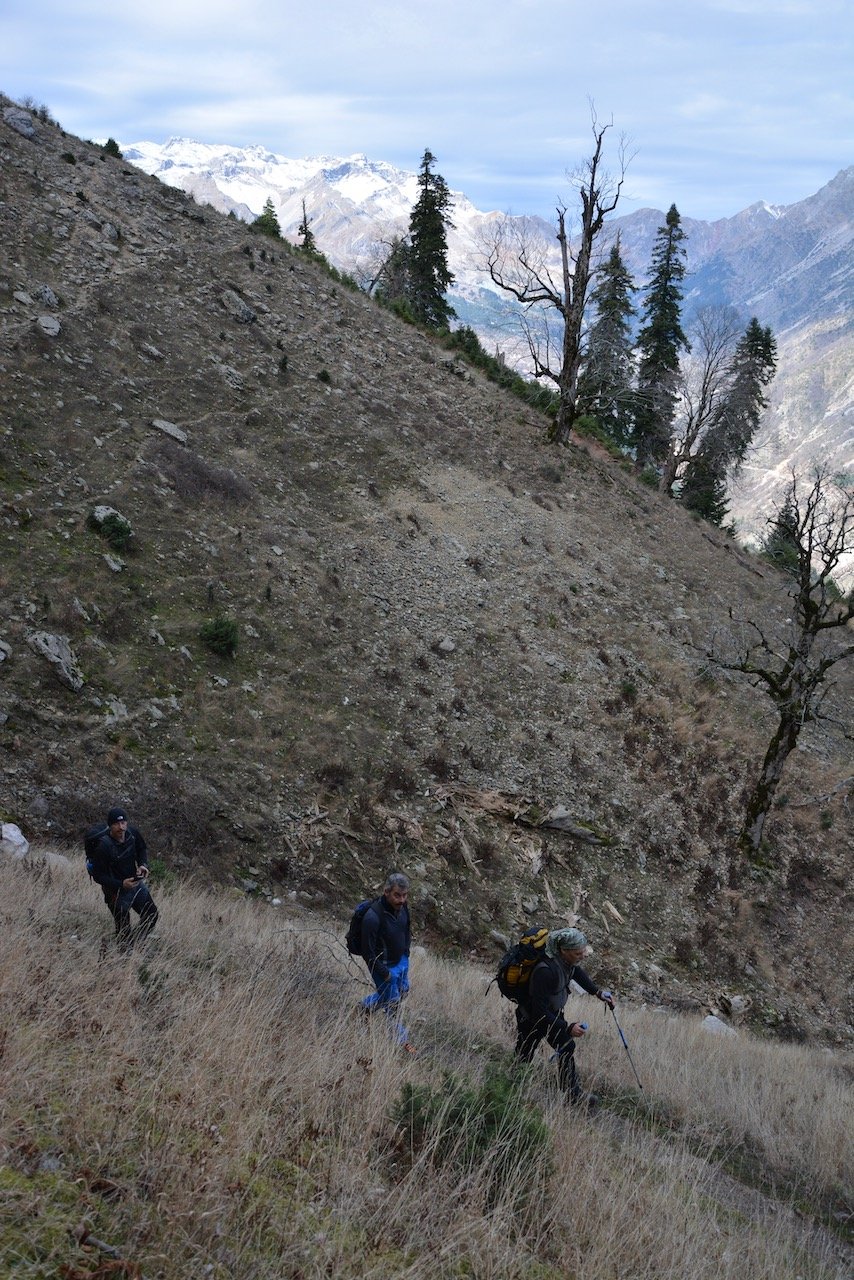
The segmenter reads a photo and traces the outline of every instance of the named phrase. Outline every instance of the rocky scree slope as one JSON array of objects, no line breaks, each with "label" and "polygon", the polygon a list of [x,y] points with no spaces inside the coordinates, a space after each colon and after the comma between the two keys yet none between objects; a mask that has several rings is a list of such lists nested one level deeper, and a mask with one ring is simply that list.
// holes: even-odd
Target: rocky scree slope
[{"label": "rocky scree slope", "polygon": [[[501,939],[532,920],[578,920],[597,940],[596,974],[638,997],[701,1010],[741,994],[756,1022],[791,1034],[851,1038],[850,957],[844,953],[852,841],[844,780],[851,766],[834,736],[811,730],[792,763],[770,834],[767,871],[748,877],[731,859],[741,803],[774,719],[758,695],[709,668],[704,653],[730,611],[781,629],[787,620],[785,586],[775,572],[643,486],[607,457],[545,444],[546,422],[422,337],[295,254],[74,138],[0,102],[0,373],[4,403],[0,453],[0,808],[31,837],[73,841],[106,804],[121,796],[168,865],[343,913],[394,862],[412,871],[420,937],[492,958]],[[200,628],[215,618],[237,625],[237,654],[217,657],[200,639]],[[852,723],[851,680],[834,693],[834,714]]]}]

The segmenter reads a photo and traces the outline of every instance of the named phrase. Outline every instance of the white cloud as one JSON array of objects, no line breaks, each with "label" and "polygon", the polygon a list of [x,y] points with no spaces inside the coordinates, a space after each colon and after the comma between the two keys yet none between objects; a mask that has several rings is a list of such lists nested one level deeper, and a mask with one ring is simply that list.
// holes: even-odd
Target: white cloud
[{"label": "white cloud", "polygon": [[782,204],[803,197],[853,159],[854,117],[850,84],[854,16],[841,0],[701,0],[675,10],[670,0],[612,0],[606,11],[566,0],[379,0],[327,0],[322,8],[293,4],[277,7],[264,0],[110,0],[5,0],[0,88],[46,102],[65,127],[85,136],[162,139],[174,133],[213,142],[257,143],[289,155],[365,153],[413,168],[426,144],[432,148],[448,181],[484,206],[550,213],[569,170],[589,151],[589,100],[631,138],[639,154],[630,174],[640,204],[677,205],[687,216],[710,217],[731,213],[759,198]]}]

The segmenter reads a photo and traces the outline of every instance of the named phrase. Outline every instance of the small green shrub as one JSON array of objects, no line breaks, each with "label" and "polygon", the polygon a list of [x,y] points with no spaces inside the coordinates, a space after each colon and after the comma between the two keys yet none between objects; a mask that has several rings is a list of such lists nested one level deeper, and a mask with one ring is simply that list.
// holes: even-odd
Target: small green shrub
[{"label": "small green shrub", "polygon": [[76,159],[75,155],[71,152],[63,152],[61,157],[64,162],[74,165],[76,164]]},{"label": "small green shrub", "polygon": [[317,379],[322,383],[326,385],[331,384],[331,376],[326,369],[321,369],[317,375]]},{"label": "small green shrub", "polygon": [[116,140],[111,137],[109,137],[103,147],[104,153],[119,159],[123,159],[123,154]]},{"label": "small green shrub", "polygon": [[232,619],[221,616],[208,620],[200,629],[199,636],[202,642],[216,655],[233,659],[236,655],[239,639],[239,631],[237,623]]},{"label": "small green shrub", "polygon": [[639,480],[647,486],[654,489],[658,488],[660,476],[654,466],[647,466],[639,473]]},{"label": "small green shrub", "polygon": [[108,544],[112,549],[119,553],[126,551],[133,537],[133,533],[130,523],[117,512],[112,512],[102,521],[97,521],[93,513],[89,519],[89,524]]},{"label": "small green shrub", "polygon": [[520,1196],[548,1177],[551,1167],[551,1147],[549,1131],[540,1108],[526,1101],[520,1092],[516,1076],[493,1064],[477,1083],[445,1071],[441,1088],[426,1084],[406,1084],[395,1110],[395,1119],[404,1129],[408,1146],[416,1153],[430,1143],[432,1163],[464,1172],[481,1163],[487,1174],[491,1200],[510,1182],[519,1187]]}]

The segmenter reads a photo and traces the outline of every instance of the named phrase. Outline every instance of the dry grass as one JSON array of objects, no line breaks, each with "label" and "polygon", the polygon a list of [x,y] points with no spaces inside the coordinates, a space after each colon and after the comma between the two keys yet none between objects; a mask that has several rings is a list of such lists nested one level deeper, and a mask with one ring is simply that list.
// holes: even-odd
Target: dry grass
[{"label": "dry grass", "polygon": [[[447,1092],[450,1080],[478,1083],[487,1067],[511,1074],[507,1007],[479,970],[418,956],[407,1014],[419,1057],[401,1056],[379,1019],[366,1025],[355,1011],[365,976],[345,957],[338,928],[290,922],[269,907],[185,887],[156,891],[162,917],[156,938],[126,959],[114,953],[109,916],[81,869],[0,864],[0,983],[4,1229],[0,1241],[0,1271],[20,1277],[99,1276],[97,1250],[83,1248],[73,1234],[78,1226],[122,1251],[121,1276],[253,1280],[316,1277],[532,1279],[741,1278],[748,1280],[842,1277],[846,1261],[830,1233],[800,1226],[783,1203],[790,1190],[809,1211],[836,1203],[849,1175],[851,1099],[839,1061],[805,1050],[702,1034],[694,1023],[625,1007],[619,1013],[647,1093],[640,1100],[610,1017],[579,1000],[592,1032],[578,1054],[587,1082],[601,1089],[606,1104],[596,1118],[563,1108],[544,1060],[518,1078],[518,1106],[543,1115],[548,1140],[538,1167],[506,1167],[508,1147],[473,1149],[472,1134],[435,1131],[415,1145],[395,1118],[405,1084]],[[743,1177],[776,1184],[779,1199],[759,1195],[721,1170],[737,1156]]]}]

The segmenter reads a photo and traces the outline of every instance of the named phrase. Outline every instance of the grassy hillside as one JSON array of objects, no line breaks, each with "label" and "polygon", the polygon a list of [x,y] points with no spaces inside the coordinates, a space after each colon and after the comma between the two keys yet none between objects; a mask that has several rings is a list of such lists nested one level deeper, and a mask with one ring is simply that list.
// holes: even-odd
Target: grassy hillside
[{"label": "grassy hillside", "polygon": [[[761,868],[745,869],[732,858],[741,807],[774,720],[760,697],[708,664],[707,649],[746,616],[779,635],[788,619],[784,579],[593,450],[547,446],[545,419],[299,256],[37,119],[26,137],[0,112],[0,378],[3,394],[0,476],[0,743],[4,782],[0,814],[33,837],[78,846],[81,830],[119,799],[167,865],[322,910],[359,900],[393,863],[413,873],[421,935],[461,954],[491,955],[495,941],[532,919],[578,920],[597,936],[604,978],[643,1000],[699,1012],[742,994],[758,1028],[851,1043],[850,756],[835,730],[811,729],[789,766]],[[34,647],[41,632],[66,641],[79,673],[68,686]],[[839,723],[854,723],[851,674],[827,703]],[[214,623],[231,643],[217,653],[205,642]],[[568,831],[542,826],[556,809],[567,814]]]},{"label": "grassy hillside", "polygon": [[116,954],[100,893],[74,867],[0,863],[0,1003],[3,1105],[0,1136],[4,1222],[0,1236],[0,1271],[21,1278],[130,1276],[166,1280],[305,1280],[309,1277],[564,1279],[843,1280],[854,1258],[843,1237],[851,1212],[851,1074],[833,1054],[758,1042],[746,1033],[713,1037],[688,1018],[621,1003],[619,1013],[645,1091],[638,1091],[609,1014],[597,1002],[579,997],[569,1013],[592,1024],[577,1054],[586,1084],[600,1091],[603,1108],[594,1116],[563,1105],[545,1055],[521,1073],[512,1062],[509,1006],[487,983],[487,970],[417,954],[406,1015],[418,1056],[403,1055],[379,1021],[365,1022],[356,1011],[366,978],[342,948],[342,921],[315,920],[186,885],[154,888],[162,913],[157,935],[126,958]]}]

